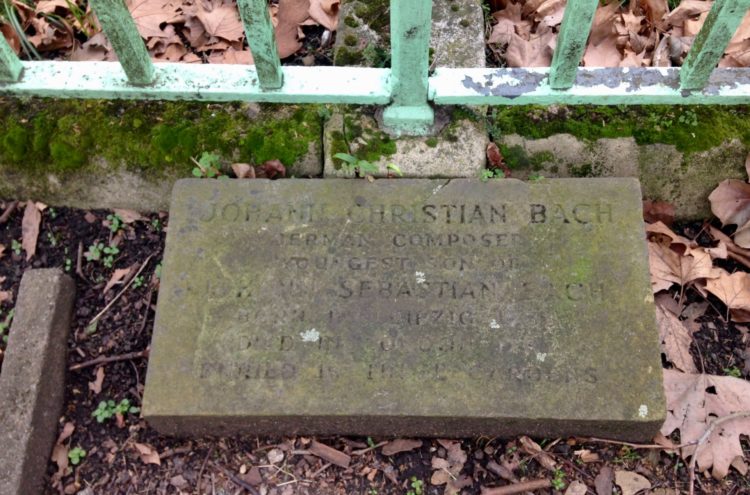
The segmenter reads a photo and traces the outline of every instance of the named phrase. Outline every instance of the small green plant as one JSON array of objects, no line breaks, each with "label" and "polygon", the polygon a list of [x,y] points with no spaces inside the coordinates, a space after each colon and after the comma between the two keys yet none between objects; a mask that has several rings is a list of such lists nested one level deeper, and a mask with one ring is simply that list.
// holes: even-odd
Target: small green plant
[{"label": "small green plant", "polygon": [[678,120],[681,124],[688,125],[694,127],[698,127],[698,118],[696,112],[692,110],[684,110],[682,114],[679,116]]},{"label": "small green plant", "polygon": [[71,272],[72,268],[72,259],[68,257],[64,258],[64,271],[68,273]]},{"label": "small green plant", "polygon": [[376,445],[372,437],[367,437],[367,443],[369,448],[374,449]]},{"label": "small green plant", "polygon": [[158,232],[159,232],[162,230],[162,226],[161,222],[158,218],[154,218],[151,222],[151,225],[154,230]]},{"label": "small green plant", "polygon": [[96,242],[89,246],[87,250],[84,254],[84,256],[89,262],[94,261],[100,261],[101,259],[103,265],[108,268],[112,267],[114,263],[114,256],[120,253],[118,246],[112,245],[105,247],[103,243],[99,242],[99,243]]},{"label": "small green plant", "polygon": [[103,248],[103,253],[107,255],[102,260],[103,265],[108,268],[112,268],[114,261],[114,256],[120,253],[119,248],[113,245]]},{"label": "small green plant", "polygon": [[412,476],[410,482],[411,490],[407,491],[407,495],[424,495],[424,482],[416,477],[417,476]]},{"label": "small green plant", "polygon": [[155,268],[154,273],[157,279],[160,280],[161,278],[162,264],[160,263],[158,263]]},{"label": "small green plant", "polygon": [[402,177],[403,173],[398,166],[394,163],[389,163],[386,168],[389,172],[393,172],[396,176]]},{"label": "small green plant", "polygon": [[74,447],[76,448],[71,449],[68,453],[68,457],[72,465],[78,465],[86,455],[86,451],[79,446]]},{"label": "small green plant", "polygon": [[16,256],[21,255],[22,245],[18,240],[14,239],[13,239],[11,243],[11,249]]},{"label": "small green plant", "polygon": [[217,178],[222,175],[219,167],[220,165],[220,156],[214,153],[204,152],[198,160],[191,157],[191,159],[195,164],[197,166],[192,169],[192,175],[198,178]]},{"label": "small green plant", "polygon": [[741,378],[742,376],[742,371],[737,367],[735,366],[727,368],[724,368],[723,371],[725,375],[737,378]]},{"label": "small green plant", "polygon": [[48,213],[51,219],[56,219],[57,215],[56,209],[51,207],[48,209]]},{"label": "small green plant", "polygon": [[480,173],[480,179],[482,182],[486,182],[490,179],[496,178],[499,179],[505,178],[504,172],[500,169],[483,169]]},{"label": "small green plant", "polygon": [[356,175],[361,176],[367,173],[376,173],[380,170],[376,165],[366,160],[362,160],[350,154],[344,153],[338,153],[333,156],[342,161],[341,168],[346,171]]},{"label": "small green plant", "polygon": [[623,463],[640,459],[639,453],[630,447],[626,446],[623,446],[618,455],[613,461],[615,463]]},{"label": "small green plant", "polygon": [[[14,309],[11,309],[5,317],[4,319],[0,319],[0,337],[5,344],[8,340],[7,332],[11,325],[14,314]],[[0,316],[2,316],[2,312],[0,310]]]},{"label": "small green plant", "polygon": [[123,221],[119,215],[115,214],[109,214],[106,218],[109,223],[109,228],[112,233],[117,233],[121,229],[123,225]]},{"label": "small green plant", "polygon": [[140,276],[135,277],[133,281],[132,288],[137,289],[143,286],[144,282],[144,278],[142,275],[138,275]]},{"label": "small green plant", "polygon": [[138,413],[141,409],[131,406],[129,399],[122,399],[118,405],[112,400],[101,401],[96,410],[92,412],[92,417],[95,417],[98,423],[102,423],[118,414],[123,415],[128,413],[133,414]]},{"label": "small green plant", "polygon": [[541,181],[546,178],[542,175],[537,173],[532,173],[529,177],[529,181],[533,182],[537,182]]},{"label": "small green plant", "polygon": [[51,232],[47,232],[47,236],[48,242],[49,242],[51,247],[56,247],[58,243],[58,240],[56,236]]},{"label": "small green plant", "polygon": [[551,481],[552,487],[556,490],[561,490],[565,489],[566,485],[565,479],[566,475],[562,469],[555,469],[553,474],[553,478]]},{"label": "small green plant", "polygon": [[87,261],[99,261],[101,258],[102,251],[104,248],[104,243],[94,243],[89,246],[86,252],[84,252],[84,256]]}]

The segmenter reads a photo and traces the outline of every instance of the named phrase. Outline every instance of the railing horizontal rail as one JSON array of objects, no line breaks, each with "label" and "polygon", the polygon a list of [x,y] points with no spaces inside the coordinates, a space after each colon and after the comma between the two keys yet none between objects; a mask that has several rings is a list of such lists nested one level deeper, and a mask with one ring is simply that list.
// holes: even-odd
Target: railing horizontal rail
[{"label": "railing horizontal rail", "polygon": [[219,102],[234,101],[293,103],[333,103],[386,105],[391,101],[389,79],[390,70],[385,69],[342,67],[283,67],[285,85],[279,90],[263,90],[254,66],[165,63],[154,64],[154,84],[147,86],[135,86],[129,83],[126,74],[120,64],[109,62],[72,62],[46,61],[42,62],[22,62],[24,76],[16,83],[0,83],[0,94],[11,96],[31,96],[65,98],[111,98],[157,100],[195,100]]},{"label": "railing horizontal rail", "polygon": [[389,105],[383,113],[383,124],[397,134],[427,134],[435,118],[431,104],[484,105],[553,104],[750,104],[750,69],[715,69],[746,11],[750,8],[750,0],[716,0],[682,68],[579,68],[598,4],[597,0],[568,0],[551,67],[496,69],[468,68],[441,68],[428,77],[432,0],[391,0],[392,70],[351,67],[281,67],[266,0],[238,0],[238,8],[256,65],[153,64],[123,0],[90,0],[121,62],[21,62],[4,39],[0,39],[0,82],[0,95],[70,98],[109,98],[166,100],[245,101],[287,103],[328,103]]},{"label": "railing horizontal rail", "polygon": [[670,68],[606,68],[578,69],[574,86],[565,91],[553,90],[549,83],[550,68],[506,69],[461,69],[439,68],[430,79],[430,98],[436,104],[501,105],[544,104],[590,104],[605,105],[630,104],[750,104],[750,68],[716,69],[705,87],[699,91],[688,91],[680,89],[680,69]]}]

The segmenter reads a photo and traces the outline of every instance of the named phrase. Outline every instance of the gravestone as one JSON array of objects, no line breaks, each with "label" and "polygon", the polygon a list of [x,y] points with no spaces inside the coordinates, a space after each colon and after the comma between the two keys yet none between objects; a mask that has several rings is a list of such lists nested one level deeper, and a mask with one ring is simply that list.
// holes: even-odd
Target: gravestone
[{"label": "gravestone", "polygon": [[514,180],[332,180],[286,180],[183,180],[175,185],[143,408],[144,416],[156,429],[169,434],[348,434],[382,436],[591,435],[637,440],[652,438],[665,418],[661,365],[647,263],[639,183],[632,179],[561,179],[526,183]]}]

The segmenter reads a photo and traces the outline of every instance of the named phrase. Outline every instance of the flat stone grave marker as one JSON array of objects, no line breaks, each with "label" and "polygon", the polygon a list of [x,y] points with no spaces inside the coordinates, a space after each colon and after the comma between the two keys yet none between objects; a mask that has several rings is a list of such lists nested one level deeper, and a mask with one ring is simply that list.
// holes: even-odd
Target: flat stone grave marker
[{"label": "flat stone grave marker", "polygon": [[514,180],[360,180],[183,180],[175,185],[143,408],[144,416],[156,429],[169,434],[347,434],[380,436],[591,435],[637,440],[653,437],[665,418],[661,362],[648,269],[639,184],[635,179],[560,179],[526,183]]}]

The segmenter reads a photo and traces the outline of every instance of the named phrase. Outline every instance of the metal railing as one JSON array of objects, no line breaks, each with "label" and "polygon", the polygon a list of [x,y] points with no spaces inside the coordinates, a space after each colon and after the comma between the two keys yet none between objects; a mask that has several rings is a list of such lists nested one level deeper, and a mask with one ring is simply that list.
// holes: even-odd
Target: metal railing
[{"label": "metal railing", "polygon": [[716,0],[684,63],[681,68],[579,68],[599,0],[568,0],[550,68],[439,68],[429,76],[429,52],[432,0],[391,0],[392,69],[349,67],[281,67],[266,0],[236,0],[255,65],[203,65],[172,63],[153,64],[123,0],[89,0],[120,62],[20,61],[4,38],[0,37],[0,95],[69,98],[102,98],[303,103],[385,104],[384,124],[396,134],[422,135],[428,133],[434,119],[433,105],[583,104],[737,104],[750,102],[750,69],[715,69],[750,4],[750,0]]}]

